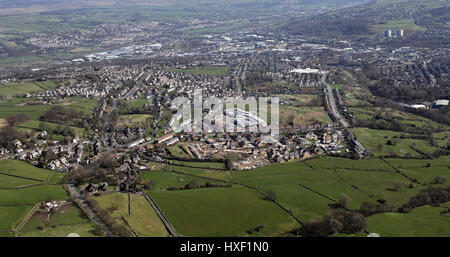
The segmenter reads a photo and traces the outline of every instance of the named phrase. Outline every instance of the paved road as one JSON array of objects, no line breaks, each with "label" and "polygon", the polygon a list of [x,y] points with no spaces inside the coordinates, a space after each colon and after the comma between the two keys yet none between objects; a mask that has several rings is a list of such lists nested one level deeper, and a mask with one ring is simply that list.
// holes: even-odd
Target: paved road
[{"label": "paved road", "polygon": [[326,81],[326,75],[323,75],[321,80],[324,85],[326,86],[327,90],[328,99],[331,109],[332,112],[342,125],[342,126],[346,128],[350,126],[348,122],[345,118],[343,118],[339,112],[337,107],[335,98],[333,93],[332,88]]},{"label": "paved road", "polygon": [[110,135],[107,131],[111,126],[110,127],[112,120],[112,115],[113,111],[117,108],[117,99],[114,99],[113,101],[113,105],[110,112],[109,112],[104,126],[103,135],[103,142],[106,149],[109,153],[112,149],[111,146],[109,142]]},{"label": "paved road", "polygon": [[70,184],[69,187],[69,192],[73,198],[77,199],[81,202],[81,207],[86,211],[90,219],[100,227],[104,228],[104,231],[108,237],[112,237],[113,233],[109,230],[103,222],[97,215],[90,207],[72,184]]}]

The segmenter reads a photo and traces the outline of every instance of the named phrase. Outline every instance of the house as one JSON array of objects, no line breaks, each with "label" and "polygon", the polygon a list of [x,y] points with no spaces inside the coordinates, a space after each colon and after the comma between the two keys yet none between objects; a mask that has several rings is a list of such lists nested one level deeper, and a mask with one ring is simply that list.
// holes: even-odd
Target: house
[{"label": "house", "polygon": [[162,143],[173,138],[173,135],[171,134],[167,134],[169,135],[166,135],[157,139],[157,143]]}]

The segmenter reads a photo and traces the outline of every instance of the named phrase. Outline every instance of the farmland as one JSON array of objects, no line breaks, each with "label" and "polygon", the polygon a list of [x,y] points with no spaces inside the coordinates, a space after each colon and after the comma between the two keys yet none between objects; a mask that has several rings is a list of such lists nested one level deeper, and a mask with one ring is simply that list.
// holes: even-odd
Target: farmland
[{"label": "farmland", "polygon": [[[27,104],[35,99],[31,98],[12,98],[5,100],[0,100],[0,119],[6,119],[12,116],[19,115],[27,115],[30,119],[30,120],[15,126],[15,130],[31,135],[35,135],[40,132],[39,125],[43,124],[50,129],[54,130],[61,126],[66,126],[74,131],[77,135],[83,136],[85,132],[83,128],[74,126],[67,124],[62,120],[58,123],[42,121],[40,119],[53,105],[33,104]],[[87,117],[92,117],[94,109],[96,108],[98,104],[96,100],[85,98],[66,98],[64,103],[61,104],[65,108],[69,108],[75,110],[83,115]],[[50,133],[57,141],[62,139],[55,134]]]},{"label": "farmland", "polygon": [[439,207],[427,206],[419,207],[407,214],[397,213],[386,213],[374,215],[369,218],[368,225],[368,230],[379,234],[383,237],[447,237],[450,233],[450,228],[448,225],[449,214],[440,214],[444,209],[449,207],[449,203]]},{"label": "farmland", "polygon": [[116,219],[120,224],[124,224],[126,226],[123,220],[124,219],[138,235],[143,237],[162,236],[168,236],[168,233],[160,219],[147,201],[143,196],[131,195],[129,199],[128,194],[120,193],[114,193],[110,194],[106,194],[96,198],[101,208],[106,209],[112,206],[118,207],[114,211],[110,212],[110,216]]},{"label": "farmland", "polygon": [[[411,181],[416,177],[421,181],[429,183],[433,181],[436,176],[447,176],[447,168],[450,164],[447,157],[443,157],[433,160],[411,160],[412,167],[400,165],[410,160],[394,159],[381,159],[375,158],[357,161],[343,158],[331,157],[326,157],[304,161],[298,161],[268,166],[250,171],[232,171],[232,182],[236,184],[229,188],[215,188],[173,191],[164,190],[170,186],[182,186],[192,179],[198,180],[201,184],[210,177],[227,181],[228,177],[222,172],[224,176],[220,176],[220,172],[215,173],[193,168],[171,166],[169,171],[150,171],[142,173],[145,181],[152,180],[157,186],[148,192],[157,202],[179,233],[187,235],[185,231],[194,231],[192,235],[210,235],[196,227],[198,223],[186,217],[201,215],[194,212],[183,212],[183,216],[176,214],[174,209],[200,209],[205,212],[204,206],[209,206],[208,199],[217,193],[220,200],[227,191],[231,198],[233,191],[247,190],[241,189],[236,183],[254,187],[263,192],[274,191],[277,196],[277,202],[290,211],[295,217],[304,222],[314,219],[318,219],[333,212],[341,194],[345,192],[352,200],[349,208],[358,210],[364,202],[375,202],[381,198],[393,206],[394,211],[426,187]],[[287,221],[276,223],[278,227],[278,233],[286,233],[297,225]],[[211,235],[237,235],[238,228],[228,229],[227,234],[217,231],[211,232]],[[206,210],[205,214],[213,216],[214,210]],[[258,235],[271,234],[262,230]],[[423,167],[431,162],[430,168]],[[400,173],[409,175],[409,179],[405,177]],[[427,181],[419,179],[427,176]],[[260,222],[269,225],[270,221]],[[242,203],[232,203],[237,206]],[[209,191],[210,195],[203,193]],[[196,176],[204,177],[203,180]]]},{"label": "farmland", "polygon": [[34,204],[44,201],[53,200],[64,200],[69,198],[66,192],[61,185],[50,185],[45,182],[54,176],[52,171],[44,169],[40,169],[21,161],[11,160],[0,161],[1,184],[0,197],[0,221],[0,230],[5,230],[10,231],[15,228],[32,208]]},{"label": "farmland", "polygon": [[[187,236],[222,236],[245,235],[245,231],[259,225],[276,225],[280,224],[291,223],[289,216],[271,202],[263,199],[260,195],[242,187],[234,187],[230,188],[222,188],[200,189],[181,191],[150,191],[148,192],[155,200],[177,231],[181,234]],[[180,212],[180,208],[185,211]]]}]

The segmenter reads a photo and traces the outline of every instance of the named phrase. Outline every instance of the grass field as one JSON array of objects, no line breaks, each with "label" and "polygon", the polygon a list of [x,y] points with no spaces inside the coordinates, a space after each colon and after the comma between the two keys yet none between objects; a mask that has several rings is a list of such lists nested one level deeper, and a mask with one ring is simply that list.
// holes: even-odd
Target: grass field
[{"label": "grass field", "polygon": [[188,236],[223,236],[246,235],[245,231],[261,224],[265,225],[282,224],[291,223],[289,216],[273,203],[264,199],[258,194],[248,189],[236,186],[231,188],[217,188],[199,189],[179,191],[150,191],[148,192],[154,199],[180,235]]},{"label": "grass field", "polygon": [[293,121],[294,125],[306,125],[316,123],[331,123],[331,120],[327,114],[322,107],[306,107],[284,106],[280,106],[280,124],[288,124],[290,116],[294,117]]},{"label": "grass field", "polygon": [[50,200],[61,200],[68,199],[69,197],[63,187],[59,185],[40,185],[26,188],[10,190],[0,190],[0,204],[34,204],[38,202]]},{"label": "grass field", "polygon": [[61,226],[89,223],[89,220],[77,206],[73,204],[74,205],[69,205],[65,206],[59,211],[55,213],[51,214],[49,220],[47,220],[48,214],[44,212],[36,212],[24,226],[20,232],[26,232],[40,229],[40,227],[46,229],[52,229],[51,227],[57,226]]},{"label": "grass field", "polygon": [[50,179],[49,178],[53,172],[49,170],[37,168],[25,162],[16,160],[3,160],[5,161],[0,161],[0,173],[8,174],[22,177],[37,180],[44,181],[48,179]]},{"label": "grass field", "polygon": [[372,28],[375,32],[380,33],[384,30],[388,29],[393,30],[398,29],[402,29],[405,31],[405,35],[408,35],[408,32],[426,31],[426,28],[419,26],[415,24],[413,19],[401,19],[399,20],[390,20],[388,21],[384,24],[377,24],[372,26]]},{"label": "grass field", "polygon": [[6,230],[10,231],[19,225],[22,220],[26,215],[32,208],[33,206],[29,205],[31,206],[0,206],[0,230]]},{"label": "grass field", "polygon": [[140,236],[148,237],[153,236],[168,236],[168,233],[165,228],[164,225],[150,205],[143,196],[131,196],[129,204],[128,198],[128,194],[120,193],[114,193],[110,194],[106,194],[96,198],[101,208],[106,209],[116,204],[117,209],[110,213],[110,216],[116,219],[119,224],[126,226],[125,222],[123,222],[122,217],[126,219],[126,220],[136,233]]},{"label": "grass field", "polygon": [[[438,148],[431,146],[428,141],[424,140],[416,139],[401,139],[400,136],[407,133],[396,132],[387,130],[379,130],[364,128],[356,128],[352,129],[355,134],[359,139],[363,145],[367,147],[374,155],[379,156],[389,156],[395,154],[403,157],[407,156],[416,157],[422,157],[422,155],[416,151],[411,148],[414,147],[422,151],[430,154],[439,149]],[[397,140],[398,142],[394,145],[387,145],[387,140]],[[394,139],[395,136],[398,139]]]},{"label": "grass field", "polygon": [[129,114],[127,115],[120,115],[117,124],[117,126],[122,127],[128,126],[129,127],[135,127],[142,126],[145,121],[152,116],[148,114]]},{"label": "grass field", "polygon": [[[40,121],[41,116],[53,106],[51,105],[27,105],[27,101],[33,100],[33,98],[14,98],[6,100],[0,100],[0,119],[6,119],[9,117],[16,115],[23,114],[28,116],[30,120],[22,124],[17,125],[15,129],[26,134],[35,135],[40,132],[39,125],[41,123],[45,123],[49,128],[54,128],[58,126],[66,126],[65,121],[60,121],[60,123],[44,122]],[[93,113],[98,104],[96,100],[85,98],[66,98],[66,102],[61,105],[64,107],[73,109],[81,113],[87,117],[93,117]],[[85,132],[83,128],[72,126],[68,126],[72,128],[78,136],[83,136]],[[57,141],[62,138],[55,137],[58,135],[53,135]]]},{"label": "grass field", "polygon": [[41,230],[37,230],[22,232],[19,233],[19,237],[67,237],[71,233],[75,233],[83,237],[96,237],[101,236],[93,224],[89,223],[84,224],[70,225],[58,226],[53,228],[48,228]]},{"label": "grass field", "polygon": [[197,168],[201,168],[220,169],[225,170],[225,164],[220,162],[199,162],[181,161],[173,160],[169,163],[177,165],[181,165],[189,167]]},{"label": "grass field", "polygon": [[136,232],[139,236],[144,237],[165,237],[169,235],[164,225],[156,213],[147,201],[143,196],[132,196],[130,206],[131,211],[131,215],[124,217],[130,225]]},{"label": "grass field", "polygon": [[448,214],[446,215],[439,214],[444,210],[444,206],[449,209],[450,205],[448,203],[440,207],[424,206],[416,208],[408,214],[396,213],[386,213],[374,215],[369,217],[367,230],[372,233],[377,233],[384,237],[448,237],[450,234],[450,227],[448,222],[450,217]]},{"label": "grass field", "polygon": [[154,183],[155,187],[154,189],[162,190],[166,190],[170,187],[174,187],[178,188],[183,187],[187,184],[194,179],[200,184],[204,184],[208,182],[211,183],[225,185],[225,183],[223,183],[207,179],[197,178],[187,175],[164,171],[141,171],[141,175],[142,179],[147,182],[151,180]]},{"label": "grass field", "polygon": [[32,184],[39,183],[38,181],[21,178],[0,174],[0,189],[8,189],[15,188],[19,186],[23,186]]},{"label": "grass field", "polygon": [[29,82],[22,82],[18,83],[14,82],[15,83],[8,83],[2,86],[0,86],[0,96],[16,96],[23,95],[27,93],[33,93],[37,92],[44,91],[41,87],[33,83]]}]

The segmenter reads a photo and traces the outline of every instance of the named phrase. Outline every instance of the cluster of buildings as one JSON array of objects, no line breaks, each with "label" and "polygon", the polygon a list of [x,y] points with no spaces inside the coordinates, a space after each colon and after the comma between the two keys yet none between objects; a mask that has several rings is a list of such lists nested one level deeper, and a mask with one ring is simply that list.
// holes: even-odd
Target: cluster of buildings
[{"label": "cluster of buildings", "polygon": [[397,38],[405,36],[404,35],[404,30],[402,29],[397,29],[393,30],[385,30],[383,31],[383,35],[386,39],[387,38],[397,37]]}]

